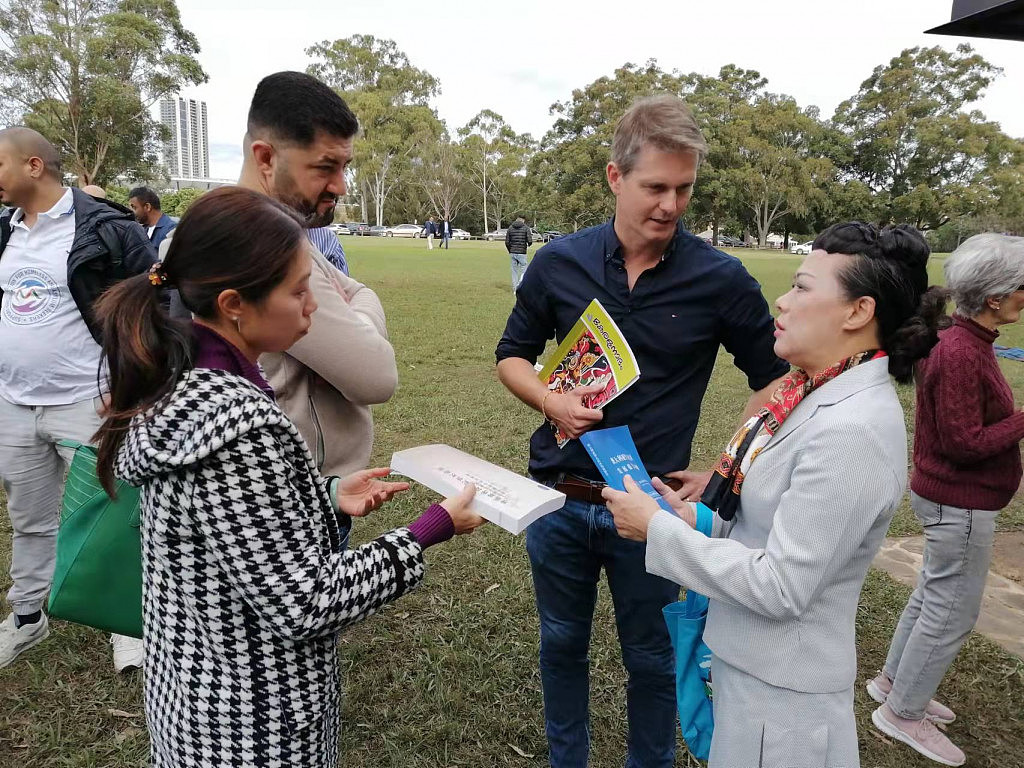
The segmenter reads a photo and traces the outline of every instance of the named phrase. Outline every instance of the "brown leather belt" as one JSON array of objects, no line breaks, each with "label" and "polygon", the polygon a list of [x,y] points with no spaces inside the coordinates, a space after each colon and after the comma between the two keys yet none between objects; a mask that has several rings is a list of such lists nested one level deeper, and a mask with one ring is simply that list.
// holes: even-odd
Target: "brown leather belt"
[{"label": "brown leather belt", "polygon": [[[565,475],[564,479],[553,486],[555,490],[564,494],[569,498],[592,504],[605,504],[602,495],[602,490],[606,487],[606,483],[597,481],[591,481],[572,475]],[[681,481],[673,478],[661,478],[665,483],[674,490],[679,490],[682,486]]]}]

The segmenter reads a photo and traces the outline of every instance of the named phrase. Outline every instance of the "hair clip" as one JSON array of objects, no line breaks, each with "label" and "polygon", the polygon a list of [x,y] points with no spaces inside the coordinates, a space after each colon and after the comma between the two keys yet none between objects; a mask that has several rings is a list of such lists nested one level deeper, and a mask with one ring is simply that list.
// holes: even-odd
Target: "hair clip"
[{"label": "hair clip", "polygon": [[153,264],[149,270],[148,277],[151,284],[155,287],[159,287],[164,285],[170,280],[164,268],[162,261],[158,261]]}]

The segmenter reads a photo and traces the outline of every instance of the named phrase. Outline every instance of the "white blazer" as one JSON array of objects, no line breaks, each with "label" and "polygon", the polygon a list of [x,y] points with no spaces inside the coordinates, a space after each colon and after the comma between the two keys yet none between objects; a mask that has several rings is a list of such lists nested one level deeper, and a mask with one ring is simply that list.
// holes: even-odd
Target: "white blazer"
[{"label": "white blazer", "polygon": [[646,570],[711,597],[704,641],[724,661],[772,685],[810,693],[836,692],[853,686],[856,673],[855,621],[859,596],[866,573],[905,491],[907,474],[907,438],[903,412],[883,358],[858,365],[812,392],[797,406],[752,464],[742,489],[739,509],[730,527],[718,518],[713,538],[705,537],[669,513],[660,510],[650,524],[646,554]]}]

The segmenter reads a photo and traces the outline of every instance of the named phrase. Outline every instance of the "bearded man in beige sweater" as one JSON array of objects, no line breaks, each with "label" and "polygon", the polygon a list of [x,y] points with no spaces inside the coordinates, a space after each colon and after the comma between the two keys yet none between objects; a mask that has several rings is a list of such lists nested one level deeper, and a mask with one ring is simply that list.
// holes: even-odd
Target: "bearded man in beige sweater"
[{"label": "bearded man in beige sweater", "polygon": [[[286,352],[261,355],[260,363],[280,405],[299,429],[322,474],[343,477],[367,466],[373,443],[372,405],[388,401],[398,385],[394,350],[389,342],[382,303],[371,289],[339,271],[310,243],[313,267],[309,284],[318,304],[309,333]],[[352,156],[352,144],[359,127],[355,115],[333,90],[309,75],[297,72],[280,72],[265,77],[256,88],[248,116],[243,166],[238,185],[266,194],[291,207],[303,217],[309,229],[332,223],[337,199],[346,193],[345,173]],[[170,236],[160,247],[163,259]]]}]

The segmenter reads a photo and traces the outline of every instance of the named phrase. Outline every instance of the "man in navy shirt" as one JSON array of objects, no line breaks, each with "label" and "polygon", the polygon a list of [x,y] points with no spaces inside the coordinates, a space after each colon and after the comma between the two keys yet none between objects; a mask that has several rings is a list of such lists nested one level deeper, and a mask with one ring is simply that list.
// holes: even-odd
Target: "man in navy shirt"
[{"label": "man in navy shirt", "polygon": [[[545,423],[531,436],[529,473],[566,494],[566,507],[536,521],[526,531],[541,629],[540,662],[550,763],[555,768],[581,768],[588,764],[589,641],[600,569],[605,568],[614,604],[620,643],[629,679],[626,696],[629,725],[627,768],[668,768],[674,764],[676,708],[673,652],[661,609],[678,598],[679,586],[645,572],[645,545],[619,538],[602,499],[600,474],[577,439],[558,449],[551,424],[575,438],[590,428],[628,425],[649,473],[679,480],[686,495],[697,498],[711,474],[685,472],[702,401],[720,346],[726,347],[754,390],[746,406],[747,417],[763,405],[789,367],[774,355],[773,321],[759,286],[740,262],[687,233],[678,220],[688,205],[706,145],[688,107],[674,95],[649,97],[634,104],[617,125],[606,176],[616,199],[614,220],[556,240],[539,251],[525,276],[496,353],[500,379],[512,393],[545,416]],[[601,411],[583,407],[582,397],[601,388],[599,384],[564,394],[549,392],[533,367],[549,338],[562,339],[596,296],[623,332],[640,366],[640,380]]]}]

